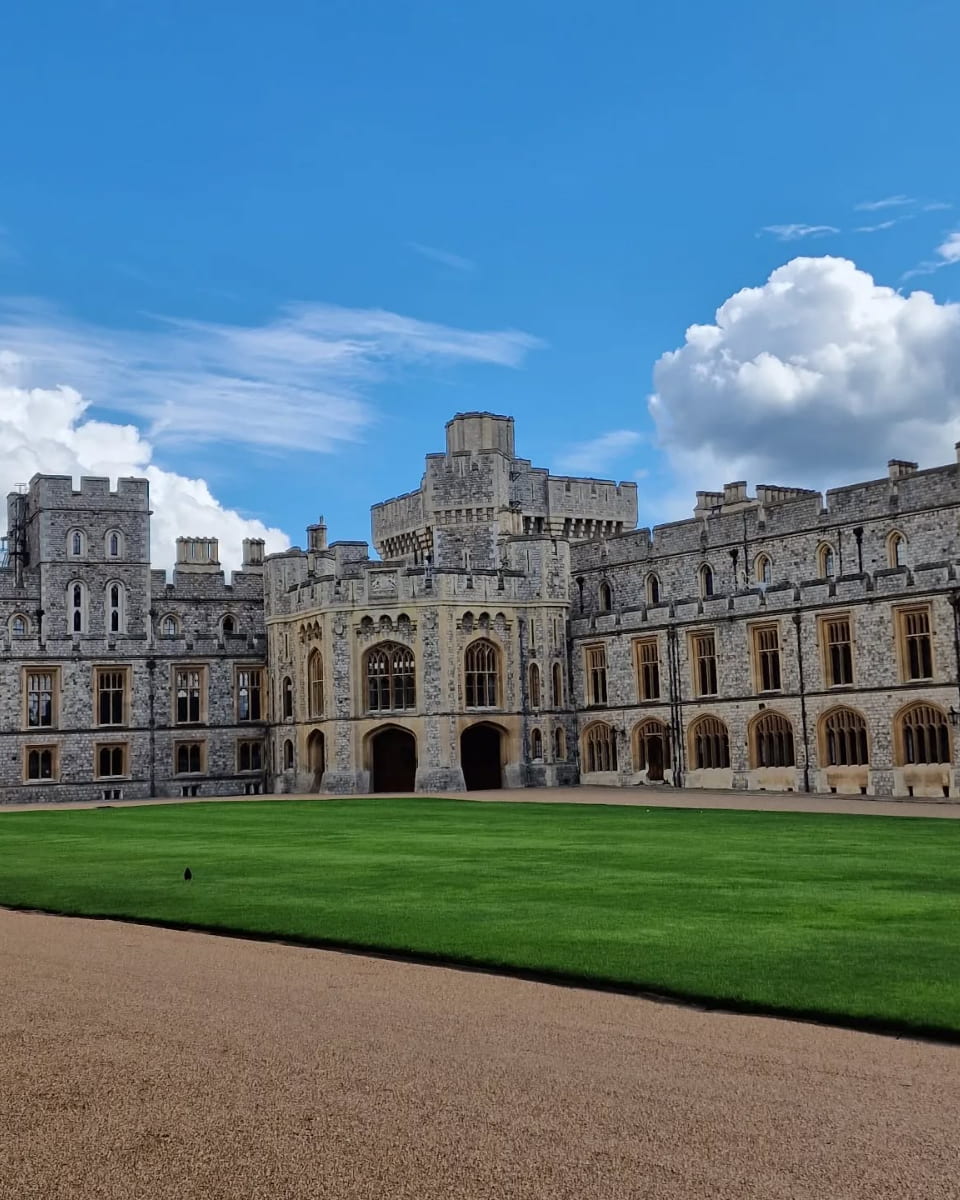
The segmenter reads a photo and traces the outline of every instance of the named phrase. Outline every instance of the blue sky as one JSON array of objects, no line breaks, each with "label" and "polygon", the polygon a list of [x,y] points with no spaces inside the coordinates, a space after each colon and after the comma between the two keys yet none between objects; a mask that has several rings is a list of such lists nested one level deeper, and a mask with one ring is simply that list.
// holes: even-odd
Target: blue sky
[{"label": "blue sky", "polygon": [[[152,463],[174,497],[180,477],[202,477],[218,503],[302,540],[302,528],[324,511],[334,537],[368,537],[370,503],[418,485],[424,453],[442,448],[443,422],[457,410],[484,408],[516,415],[518,451],[542,465],[640,481],[642,522],[690,510],[694,487],[714,488],[754,467],[802,484],[882,472],[889,448],[947,461],[960,408],[960,239],[960,156],[958,150],[960,7],[954,1],[675,4],[385,0],[192,0],[41,0],[7,7],[0,53],[0,107],[6,168],[0,177],[0,342],[18,358],[6,392],[8,456],[21,470],[84,467],[118,423],[134,422],[142,440],[104,461]],[[654,365],[742,288],[758,289],[750,311],[708,363],[690,346],[658,377]],[[76,387],[90,407],[76,409],[44,461],[44,409],[13,430],[18,388]],[[866,413],[883,434],[824,458],[813,435],[796,454],[782,450],[786,403],[799,430],[854,431]],[[861,363],[889,357],[883,381],[824,365],[836,340]],[[893,369],[899,395],[917,387],[925,421],[881,394]],[[771,303],[783,289],[808,299],[770,323]],[[792,267],[771,290],[769,276],[798,257],[817,261],[800,277]],[[931,292],[936,303],[911,307],[890,290]],[[705,393],[734,347],[739,369]],[[917,379],[934,338],[936,371]],[[175,517],[191,516],[183,485]],[[870,312],[864,350],[859,313]]]}]

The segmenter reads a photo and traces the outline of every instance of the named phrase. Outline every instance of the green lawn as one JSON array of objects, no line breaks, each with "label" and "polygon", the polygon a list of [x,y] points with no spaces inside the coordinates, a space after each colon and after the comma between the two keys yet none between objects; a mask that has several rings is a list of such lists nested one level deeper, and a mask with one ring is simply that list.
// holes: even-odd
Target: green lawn
[{"label": "green lawn", "polygon": [[[932,819],[532,804],[491,804],[421,799],[223,803],[0,814],[0,904],[76,914],[123,917],[421,954],[639,986],[730,1005],[960,1035],[960,822]],[[188,864],[195,878],[181,879]]]}]

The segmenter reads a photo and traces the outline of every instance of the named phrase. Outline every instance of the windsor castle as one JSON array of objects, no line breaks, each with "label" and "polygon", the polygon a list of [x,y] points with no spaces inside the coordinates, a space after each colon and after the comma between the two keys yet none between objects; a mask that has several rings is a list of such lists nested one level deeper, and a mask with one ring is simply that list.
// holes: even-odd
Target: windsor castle
[{"label": "windsor castle", "polygon": [[473,789],[593,784],[816,792],[881,796],[954,797],[960,790],[955,748],[960,670],[960,465],[921,470],[913,462],[891,461],[885,477],[826,492],[731,482],[718,492],[698,492],[692,519],[637,530],[637,485],[551,475],[515,454],[512,418],[467,412],[447,423],[445,452],[428,455],[420,487],[372,508],[373,559],[367,543],[328,540],[323,520],[307,529],[306,546],[266,557],[260,541],[245,541],[242,568],[226,581],[214,538],[180,537],[172,579],[151,567],[148,482],[41,476],[8,498],[8,533],[0,552],[0,803],[275,793],[456,792]]}]

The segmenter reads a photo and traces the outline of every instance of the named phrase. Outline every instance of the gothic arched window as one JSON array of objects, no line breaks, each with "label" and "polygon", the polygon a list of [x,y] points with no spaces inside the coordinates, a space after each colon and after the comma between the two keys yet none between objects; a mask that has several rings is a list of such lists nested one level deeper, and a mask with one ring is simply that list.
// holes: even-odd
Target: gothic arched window
[{"label": "gothic arched window", "polygon": [[529,702],[532,709],[539,709],[541,705],[541,682],[540,669],[537,663],[531,663],[529,669]]},{"label": "gothic arched window", "polygon": [[500,703],[500,683],[499,650],[490,642],[482,638],[474,642],[467,648],[464,659],[465,679],[465,707],[470,708],[497,708]]},{"label": "gothic arched window", "polygon": [[599,722],[588,727],[583,736],[583,743],[585,768],[588,773],[617,770],[617,747],[615,730],[607,723]]},{"label": "gothic arched window", "polygon": [[319,650],[313,650],[310,654],[308,661],[308,695],[309,717],[316,718],[322,716],[324,706],[323,683],[323,663]]},{"label": "gothic arched window", "polygon": [[69,631],[73,633],[84,633],[87,629],[87,616],[86,593],[84,585],[80,582],[75,581],[68,586],[68,623]]},{"label": "gothic arched window", "polygon": [[929,704],[913,704],[901,713],[897,722],[900,765],[925,764],[948,764],[952,761],[947,717],[941,708]]},{"label": "gothic arched window", "polygon": [[795,766],[795,756],[793,730],[790,721],[777,712],[766,712],[752,723],[749,741],[751,756],[751,766],[755,768]]},{"label": "gothic arched window", "polygon": [[836,708],[824,716],[822,724],[821,750],[825,764],[830,766],[869,765],[869,757],[866,722],[860,712],[847,708]]},{"label": "gothic arched window", "polygon": [[405,646],[387,642],[373,647],[366,655],[367,707],[369,711],[388,711],[415,709],[416,694],[415,683],[415,659],[412,650]]},{"label": "gothic arched window", "polygon": [[124,628],[124,589],[121,583],[113,582],[107,585],[106,598],[106,627],[109,633],[121,633]]},{"label": "gothic arched window", "polygon": [[695,769],[726,768],[730,766],[729,734],[726,725],[716,717],[701,717],[691,725],[689,733]]},{"label": "gothic arched window", "polygon": [[714,580],[712,568],[708,564],[704,564],[700,569],[699,575],[700,593],[701,598],[709,598],[713,596],[714,592]]}]

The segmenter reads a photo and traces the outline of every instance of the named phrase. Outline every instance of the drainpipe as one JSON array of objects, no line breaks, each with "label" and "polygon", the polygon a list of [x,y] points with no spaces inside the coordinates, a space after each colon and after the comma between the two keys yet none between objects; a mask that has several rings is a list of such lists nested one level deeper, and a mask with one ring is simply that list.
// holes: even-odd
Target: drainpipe
[{"label": "drainpipe", "polygon": [[155,709],[155,684],[156,660],[152,657],[147,660],[149,691],[149,742],[150,764],[150,798],[156,797],[156,732]]},{"label": "drainpipe", "polygon": [[677,631],[672,625],[668,630],[668,669],[670,688],[670,721],[672,750],[673,786],[681,788],[683,784],[685,761],[682,713],[682,682]]},{"label": "drainpipe", "polygon": [[853,528],[854,537],[856,538],[858,565],[858,573],[863,575],[863,562],[862,543],[864,530],[862,526]]},{"label": "drainpipe", "polygon": [[803,649],[801,631],[801,614],[798,610],[792,616],[795,628],[798,664],[802,730],[804,750],[803,785],[804,792],[810,792],[809,779],[809,746],[808,723],[805,694]]}]

